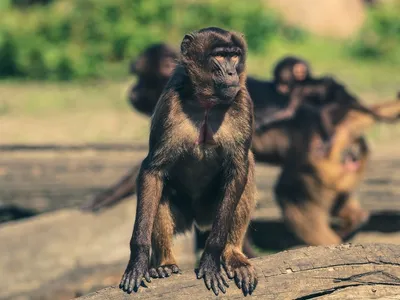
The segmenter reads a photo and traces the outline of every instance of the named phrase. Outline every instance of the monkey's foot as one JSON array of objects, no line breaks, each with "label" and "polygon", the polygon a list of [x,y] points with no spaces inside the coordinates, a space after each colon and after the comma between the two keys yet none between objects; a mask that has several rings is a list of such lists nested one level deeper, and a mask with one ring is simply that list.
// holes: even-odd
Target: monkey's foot
[{"label": "monkey's foot", "polygon": [[140,257],[132,262],[129,262],[124,274],[122,277],[119,287],[124,291],[130,294],[132,291],[137,292],[139,288],[143,281],[143,277],[147,282],[151,283],[151,280],[148,268],[148,260],[140,259]]},{"label": "monkey's foot", "polygon": [[197,279],[203,278],[206,286],[209,291],[211,288],[215,295],[218,295],[220,289],[224,293],[226,293],[226,287],[230,287],[227,282],[228,281],[224,273],[222,272],[220,260],[219,256],[215,256],[211,254],[207,254],[203,253],[202,259],[201,259],[198,271],[197,272]]},{"label": "monkey's foot", "polygon": [[368,222],[370,218],[370,213],[366,211],[362,210],[360,210],[357,215],[355,212],[353,215],[353,222],[348,226],[339,230],[337,232],[339,236],[344,240],[342,241],[346,241],[350,239],[360,231]]},{"label": "monkey's foot", "polygon": [[175,264],[171,264],[167,265],[162,265],[158,267],[153,267],[149,269],[149,273],[152,278],[163,278],[171,276],[173,274],[180,274],[182,273],[178,266]]},{"label": "monkey's foot", "polygon": [[227,274],[229,278],[234,280],[238,288],[242,290],[245,297],[248,293],[251,295],[256,288],[258,282],[257,275],[254,268],[251,264],[249,260],[242,254],[233,252],[230,256],[225,256],[224,266]]}]

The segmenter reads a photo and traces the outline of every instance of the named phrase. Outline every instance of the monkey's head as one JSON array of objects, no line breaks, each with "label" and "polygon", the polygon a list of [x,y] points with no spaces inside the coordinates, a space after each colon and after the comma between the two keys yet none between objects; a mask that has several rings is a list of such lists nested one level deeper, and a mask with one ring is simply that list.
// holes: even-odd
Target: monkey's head
[{"label": "monkey's head", "polygon": [[311,72],[309,64],[305,60],[295,57],[291,56],[287,56],[279,61],[276,65],[273,70],[274,82],[276,86],[278,91],[285,94],[289,92],[289,85],[298,82],[302,82],[311,77]]},{"label": "monkey's head", "polygon": [[209,27],[185,35],[181,44],[181,64],[189,78],[195,94],[195,98],[203,105],[210,106],[221,103],[229,104],[235,99],[241,88],[245,86],[246,75],[245,74],[245,63],[247,48],[246,42],[242,34],[214,27]]},{"label": "monkey's head", "polygon": [[130,72],[139,76],[149,77],[156,78],[169,78],[175,68],[178,55],[177,51],[176,51],[167,45],[163,43],[154,44],[145,49],[143,53],[131,64],[130,68]]}]

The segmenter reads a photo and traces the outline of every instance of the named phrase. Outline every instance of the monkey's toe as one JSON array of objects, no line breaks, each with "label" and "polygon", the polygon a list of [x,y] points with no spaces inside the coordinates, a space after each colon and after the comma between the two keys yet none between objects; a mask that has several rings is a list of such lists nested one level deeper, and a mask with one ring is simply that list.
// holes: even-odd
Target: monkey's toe
[{"label": "monkey's toe", "polygon": [[175,264],[171,264],[169,265],[165,265],[155,268],[154,267],[149,270],[149,273],[151,277],[156,278],[163,278],[171,276],[173,274],[180,274],[182,273],[178,266]]}]

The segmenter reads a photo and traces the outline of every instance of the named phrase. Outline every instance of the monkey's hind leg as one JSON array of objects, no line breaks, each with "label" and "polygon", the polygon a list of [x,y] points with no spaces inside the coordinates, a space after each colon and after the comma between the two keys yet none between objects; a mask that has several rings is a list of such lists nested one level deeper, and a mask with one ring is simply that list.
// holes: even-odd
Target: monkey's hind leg
[{"label": "monkey's hind leg", "polygon": [[154,278],[163,278],[171,276],[174,272],[176,274],[181,273],[172,250],[173,238],[175,227],[175,223],[169,202],[163,199],[159,205],[153,228],[152,237],[152,244],[151,267],[149,270],[150,276]]},{"label": "monkey's hind leg", "polygon": [[351,198],[348,194],[343,195],[343,203],[334,213],[334,215],[340,218],[343,222],[342,226],[337,233],[341,236],[343,240],[347,240],[351,238],[368,222],[370,215],[368,211],[364,210],[361,206],[359,201],[355,198]]},{"label": "monkey's hind leg", "polygon": [[228,238],[226,246],[222,254],[223,265],[229,278],[234,280],[238,288],[242,290],[245,296],[248,294],[252,294],[256,287],[258,282],[257,275],[254,268],[249,260],[242,251],[245,236],[250,220],[252,211],[255,205],[255,188],[253,184],[254,180],[253,174],[254,170],[250,167],[248,180],[245,189],[233,215],[233,222],[228,234]]},{"label": "monkey's hind leg", "polygon": [[302,241],[308,245],[318,246],[319,245],[332,245],[339,244],[343,241],[330,226],[330,214],[328,210],[313,203],[309,202],[308,203],[298,204],[288,203],[283,205],[283,213],[285,222],[288,226]]}]

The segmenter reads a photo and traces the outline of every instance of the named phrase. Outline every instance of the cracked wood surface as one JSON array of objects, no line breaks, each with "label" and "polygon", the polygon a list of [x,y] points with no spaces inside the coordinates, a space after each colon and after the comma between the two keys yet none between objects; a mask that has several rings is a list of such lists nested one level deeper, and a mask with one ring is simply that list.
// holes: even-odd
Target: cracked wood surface
[{"label": "cracked wood surface", "polygon": [[[248,299],[296,299],[300,300],[313,299],[333,300],[340,299],[400,299],[400,246],[391,244],[369,244],[361,245],[345,244],[340,246],[309,247],[286,251],[271,255],[253,259],[252,261],[256,268],[259,279],[259,283],[256,290]],[[116,287],[110,287],[79,298],[80,300],[111,299],[109,300],[142,299],[213,299],[217,298],[204,285],[203,281],[196,279],[193,270],[187,271],[181,275],[177,275],[164,279],[156,279],[146,287],[141,287],[138,293],[130,295],[124,293]],[[244,298],[231,280],[230,287],[225,295],[218,297],[233,299]]]}]

